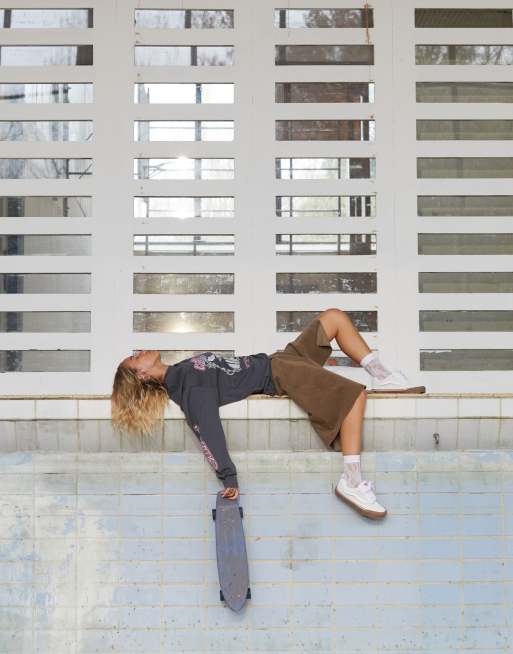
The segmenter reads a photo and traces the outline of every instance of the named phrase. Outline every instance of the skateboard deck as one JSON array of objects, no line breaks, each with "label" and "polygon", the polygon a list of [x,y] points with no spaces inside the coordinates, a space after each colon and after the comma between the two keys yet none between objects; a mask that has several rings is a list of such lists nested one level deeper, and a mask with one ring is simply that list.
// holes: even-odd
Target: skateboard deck
[{"label": "skateboard deck", "polygon": [[217,494],[216,509],[212,510],[213,518],[215,522],[216,548],[221,600],[225,602],[229,608],[235,611],[240,611],[250,596],[248,563],[242,519],[243,512],[237,500],[231,500],[222,497],[222,490]]}]

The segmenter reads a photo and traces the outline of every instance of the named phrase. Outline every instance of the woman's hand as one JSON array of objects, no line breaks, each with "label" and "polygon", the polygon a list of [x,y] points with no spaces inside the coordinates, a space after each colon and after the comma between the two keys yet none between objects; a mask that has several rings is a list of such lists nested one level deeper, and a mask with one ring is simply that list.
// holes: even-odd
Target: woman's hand
[{"label": "woman's hand", "polygon": [[222,493],[222,497],[232,500],[238,499],[237,498],[239,494],[239,489],[237,488],[226,488]]}]

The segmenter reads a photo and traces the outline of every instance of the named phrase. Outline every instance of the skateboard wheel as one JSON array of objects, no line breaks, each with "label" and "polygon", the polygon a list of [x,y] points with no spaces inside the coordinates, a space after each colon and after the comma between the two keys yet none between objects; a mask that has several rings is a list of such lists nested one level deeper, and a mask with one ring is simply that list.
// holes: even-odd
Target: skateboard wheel
[{"label": "skateboard wheel", "polygon": [[247,599],[251,599],[251,590],[252,589],[248,588],[246,597]]},{"label": "skateboard wheel", "polygon": [[216,519],[216,509],[212,509],[212,517],[215,522]]},{"label": "skateboard wheel", "polygon": [[239,511],[241,518],[245,517],[243,515],[243,508],[241,507],[239,507]]}]

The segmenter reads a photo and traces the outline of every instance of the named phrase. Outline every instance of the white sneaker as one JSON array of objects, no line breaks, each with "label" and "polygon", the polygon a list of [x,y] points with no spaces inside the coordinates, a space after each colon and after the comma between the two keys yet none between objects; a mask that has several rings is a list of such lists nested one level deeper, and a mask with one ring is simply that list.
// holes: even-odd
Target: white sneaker
[{"label": "white sneaker", "polygon": [[425,393],[425,386],[412,386],[406,376],[400,370],[396,370],[382,380],[372,377],[370,388],[368,386],[366,393]]},{"label": "white sneaker", "polygon": [[373,485],[371,481],[364,480],[356,487],[349,487],[344,477],[342,477],[335,488],[335,494],[346,503],[363,515],[372,519],[383,519],[387,513],[387,509],[377,502],[376,497],[372,489]]}]

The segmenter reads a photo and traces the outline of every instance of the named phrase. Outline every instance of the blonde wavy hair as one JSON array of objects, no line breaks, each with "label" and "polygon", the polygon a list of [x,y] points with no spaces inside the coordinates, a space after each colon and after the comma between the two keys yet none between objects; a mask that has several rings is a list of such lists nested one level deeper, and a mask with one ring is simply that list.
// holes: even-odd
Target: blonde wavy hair
[{"label": "blonde wavy hair", "polygon": [[148,434],[156,422],[163,420],[165,408],[169,400],[168,394],[165,386],[155,379],[141,381],[133,370],[120,364],[116,370],[111,397],[111,417],[112,423],[117,430],[124,430],[133,434]]}]

